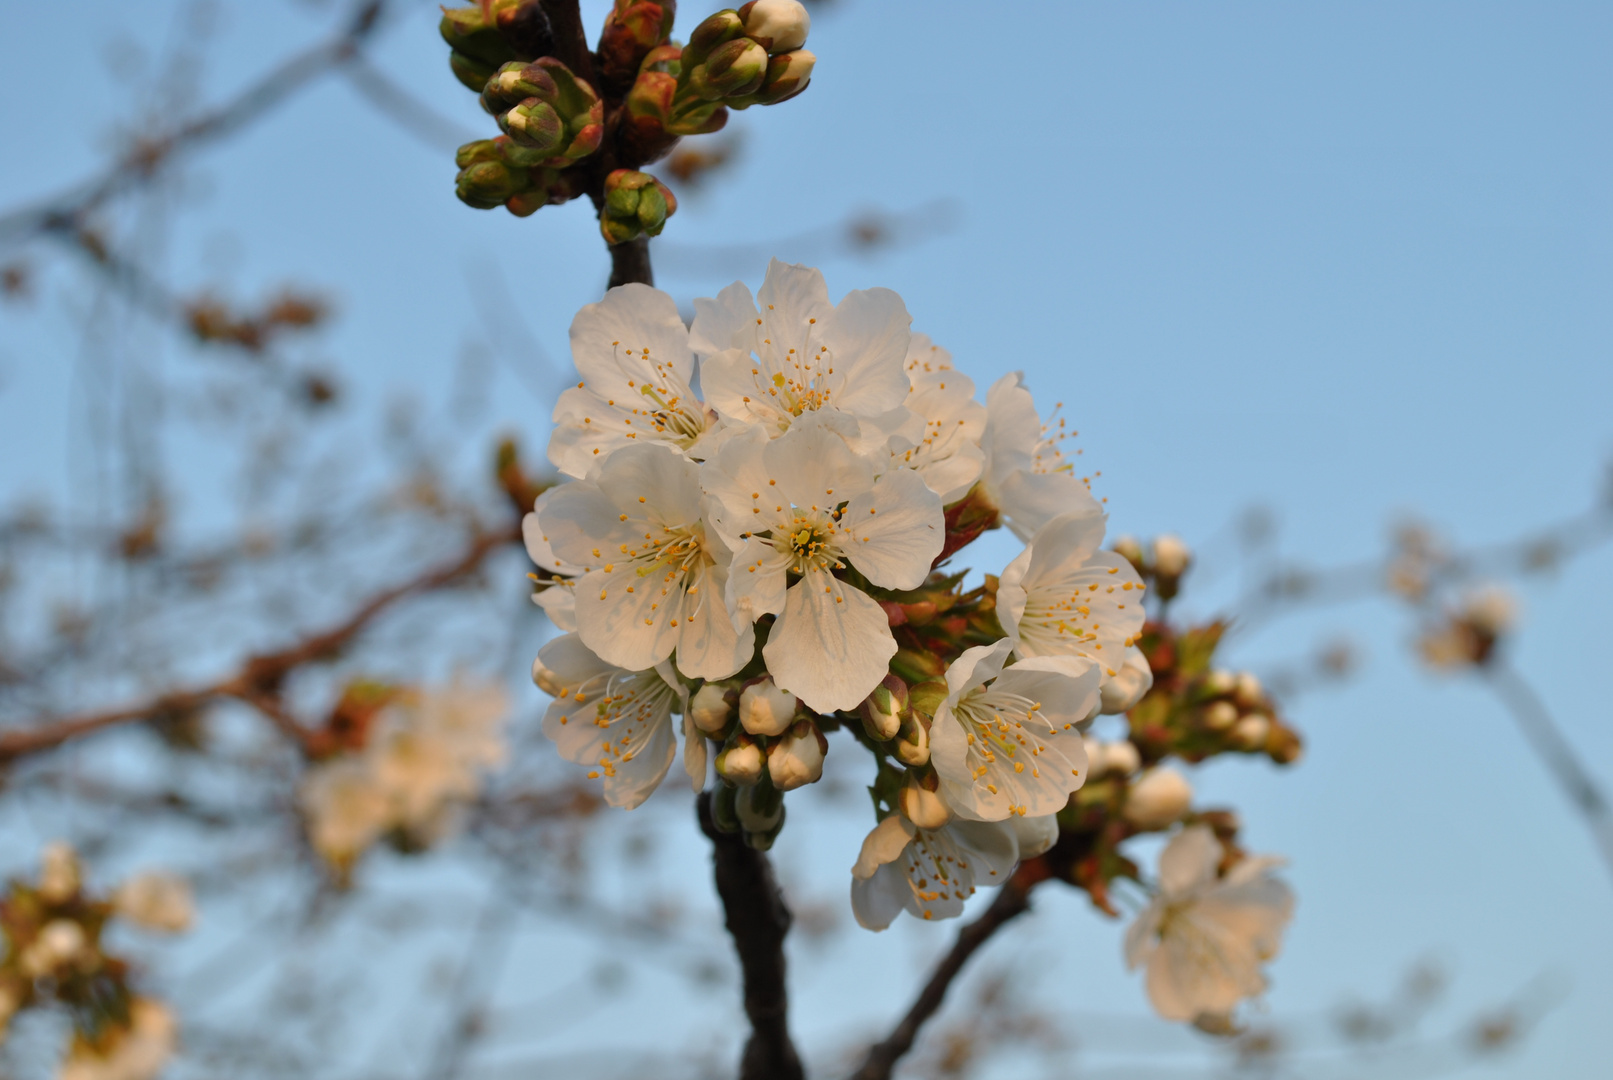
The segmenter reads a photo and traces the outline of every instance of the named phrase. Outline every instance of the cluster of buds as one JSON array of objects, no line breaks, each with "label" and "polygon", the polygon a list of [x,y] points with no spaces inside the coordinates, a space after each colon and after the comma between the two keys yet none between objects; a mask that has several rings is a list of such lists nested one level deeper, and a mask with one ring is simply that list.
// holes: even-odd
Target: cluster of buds
[{"label": "cluster of buds", "polygon": [[96,895],[85,887],[82,866],[75,852],[63,843],[47,845],[36,882],[11,881],[0,903],[0,1043],[13,1016],[26,1008],[64,1007],[73,1019],[74,1033],[62,1075],[117,1075],[139,1080],[155,1075],[172,1053],[176,1027],[171,1013],[159,1003],[135,992],[130,964],[104,950],[103,934],[114,919],[148,930],[172,933],[188,929],[194,915],[190,890],[182,880],[156,872],[132,877],[110,895]]},{"label": "cluster of buds", "polygon": [[1425,662],[1434,668],[1447,670],[1468,667],[1483,667],[1494,656],[1497,645],[1514,624],[1517,612],[1516,602],[1511,594],[1497,586],[1489,586],[1466,595],[1455,608],[1442,614],[1437,624],[1425,631],[1419,641],[1419,650]]},{"label": "cluster of buds", "polygon": [[607,242],[613,244],[623,243],[642,235],[653,237],[660,234],[667,220],[676,209],[676,198],[668,188],[649,174],[627,169],[617,169],[608,175],[605,185],[605,200],[600,217],[601,231]]},{"label": "cluster of buds", "polygon": [[784,827],[784,793],[821,780],[828,745],[821,718],[804,707],[795,696],[779,688],[765,675],[740,683],[704,683],[691,698],[689,720],[700,733],[719,746],[714,768],[722,782],[713,801],[714,822],[725,832],[742,833],[748,845],[758,850],[768,850]]},{"label": "cluster of buds", "polygon": [[1148,622],[1139,641],[1155,678],[1152,689],[1128,711],[1133,738],[1147,763],[1172,754],[1194,763],[1224,752],[1263,754],[1278,764],[1292,764],[1300,758],[1303,748],[1299,735],[1280,718],[1276,706],[1255,675],[1212,667],[1213,656],[1227,625],[1219,621],[1179,630],[1163,622]]},{"label": "cluster of buds", "polygon": [[460,200],[479,210],[502,206],[519,216],[587,194],[599,209],[602,234],[613,244],[658,234],[676,205],[666,187],[636,169],[665,155],[681,136],[718,130],[726,121],[727,109],[779,103],[806,89],[815,58],[803,49],[811,19],[798,0],[759,0],[715,14],[696,27],[686,47],[669,40],[675,13],[674,0],[614,0],[595,52],[581,59],[559,49],[584,69],[576,71],[556,57],[555,35],[539,0],[486,0],[476,6],[445,10],[439,30],[451,48],[450,65],[463,84],[479,93],[483,107],[497,119],[503,137],[469,143],[458,150],[456,190]]}]

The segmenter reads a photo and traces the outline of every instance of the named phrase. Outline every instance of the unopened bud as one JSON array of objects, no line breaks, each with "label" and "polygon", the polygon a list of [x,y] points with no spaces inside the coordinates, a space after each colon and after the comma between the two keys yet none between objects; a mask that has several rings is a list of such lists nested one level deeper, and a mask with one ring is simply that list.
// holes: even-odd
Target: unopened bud
[{"label": "unopened bud", "polygon": [[798,49],[806,42],[810,28],[810,16],[805,7],[797,0],[752,0],[738,9],[737,14],[743,25],[743,32],[772,54]]},{"label": "unopened bud", "polygon": [[1110,774],[1129,776],[1137,771],[1140,766],[1140,757],[1135,745],[1128,740],[1113,742],[1102,742],[1088,738],[1084,742],[1088,758],[1089,777],[1095,778]]},{"label": "unopened bud", "polygon": [[897,739],[893,744],[896,755],[903,763],[913,767],[928,765],[931,756],[929,732],[931,722],[929,717],[911,709],[902,719]]},{"label": "unopened bud", "polygon": [[768,72],[769,58],[765,49],[747,38],[737,38],[718,46],[703,63],[689,72],[689,84],[698,96],[708,101],[750,94],[761,87]]},{"label": "unopened bud", "polygon": [[1269,717],[1260,713],[1254,713],[1243,717],[1232,729],[1229,738],[1232,743],[1242,749],[1252,751],[1264,749],[1271,726]]},{"label": "unopened bud", "polygon": [[1192,560],[1192,554],[1187,545],[1178,537],[1172,534],[1163,534],[1155,538],[1153,545],[1153,566],[1157,575],[1167,578],[1178,578],[1185,573]]},{"label": "unopened bud", "polygon": [[552,697],[560,697],[564,692],[564,687],[558,675],[543,665],[540,659],[534,659],[532,666],[532,679],[535,685],[541,690]]},{"label": "unopened bud", "polygon": [[457,50],[452,50],[449,59],[451,70],[461,84],[474,92],[481,93],[487,82],[496,72],[496,66],[479,61]]},{"label": "unopened bud", "polygon": [[768,751],[768,770],[773,786],[782,791],[789,791],[818,781],[822,775],[828,740],[811,720],[802,719],[795,722],[784,737],[771,744]]},{"label": "unopened bud", "polygon": [[1190,808],[1193,788],[1182,774],[1171,768],[1155,768],[1142,776],[1128,789],[1122,813],[1126,820],[1143,829],[1162,829],[1179,820]]},{"label": "unopened bud", "polygon": [[1127,649],[1124,660],[1114,676],[1108,676],[1106,672],[1100,685],[1100,712],[1111,715],[1125,713],[1134,706],[1146,695],[1153,685],[1153,674],[1147,659],[1139,648],[1132,646]]},{"label": "unopened bud", "polygon": [[715,766],[718,775],[731,784],[744,787],[756,784],[761,778],[764,764],[762,751],[748,736],[741,732],[735,734],[716,757]]},{"label": "unopened bud", "polygon": [[[509,45],[499,33],[495,23],[486,18],[481,6],[473,5],[465,8],[445,9],[439,24],[439,31],[444,41],[457,53],[469,59],[494,68],[514,57]],[[481,89],[480,83],[471,89]]]},{"label": "unopened bud", "polygon": [[676,209],[676,200],[671,191],[649,174],[627,169],[617,169],[607,176],[605,186],[605,201],[600,214],[601,231],[608,243],[624,243],[642,234],[654,237],[660,234],[667,220]]},{"label": "unopened bud", "polygon": [[20,951],[17,961],[22,974],[27,978],[36,979],[52,973],[64,965],[78,958],[87,943],[84,928],[76,921],[65,919],[54,919],[43,926],[28,945]]},{"label": "unopened bud", "polygon": [[1233,692],[1234,699],[1238,705],[1246,709],[1252,709],[1264,704],[1265,698],[1261,681],[1252,673],[1246,671],[1238,673],[1236,677]]},{"label": "unopened bud", "polygon": [[38,891],[42,899],[51,904],[58,904],[72,898],[80,889],[82,876],[80,863],[74,849],[65,842],[55,841],[46,845],[41,856],[41,870]]},{"label": "unopened bud", "polygon": [[1239,714],[1237,707],[1228,701],[1221,700],[1213,703],[1204,711],[1204,724],[1210,731],[1226,731],[1238,722]]},{"label": "unopened bud", "polygon": [[537,98],[529,98],[499,117],[500,126],[513,139],[522,145],[545,155],[555,153],[562,147],[565,134],[565,124],[553,107]]},{"label": "unopened bud", "polygon": [[797,700],[795,696],[777,687],[770,677],[765,677],[744,687],[739,700],[739,711],[741,724],[747,732],[757,735],[775,736],[781,734],[793,721],[797,708]]},{"label": "unopened bud", "polygon": [[701,63],[718,47],[740,36],[744,31],[744,24],[734,10],[724,10],[710,16],[702,22],[691,32],[688,44],[683,49],[682,62],[686,69]]},{"label": "unopened bud", "polygon": [[[916,772],[909,772],[907,782],[901,790],[898,802],[901,813],[918,828],[928,830],[940,829],[951,819],[951,811],[935,788],[926,787]],[[928,779],[933,783],[935,779],[933,773]]]},{"label": "unopened bud", "polygon": [[1056,813],[1032,817],[1011,815],[1008,820],[1017,841],[1019,859],[1024,860],[1036,857],[1051,849],[1057,842],[1060,832]]},{"label": "unopened bud", "polygon": [[1516,618],[1517,608],[1516,602],[1510,593],[1500,587],[1490,586],[1473,593],[1463,601],[1461,613],[1462,619],[1475,630],[1491,639],[1498,638],[1511,628]]},{"label": "unopened bud", "polygon": [[462,170],[456,179],[456,195],[463,202],[477,209],[490,209],[503,205],[509,198],[526,190],[528,178],[527,170],[511,167],[496,161],[482,161]]},{"label": "unopened bud", "polygon": [[1115,540],[1112,546],[1112,550],[1124,557],[1141,573],[1144,565],[1144,555],[1141,544],[1134,536],[1124,535]]},{"label": "unopened bud", "polygon": [[690,701],[690,718],[698,729],[708,735],[722,735],[733,715],[734,701],[732,689],[716,683],[707,683],[701,686]]},{"label": "unopened bud", "polygon": [[1274,762],[1285,765],[1297,763],[1303,755],[1303,743],[1297,734],[1290,729],[1279,724],[1274,724],[1266,743],[1266,750]]},{"label": "unopened bud", "polygon": [[525,64],[517,61],[504,64],[488,80],[482,92],[481,102],[485,111],[495,115],[529,98],[552,102],[558,98],[558,88],[549,73],[539,64]]},{"label": "unopened bud", "polygon": [[1223,669],[1214,669],[1205,678],[1204,689],[1211,695],[1230,694],[1236,686],[1236,677],[1230,672]]},{"label": "unopened bud", "polygon": [[861,705],[860,710],[865,731],[872,740],[885,741],[896,737],[900,729],[902,717],[908,706],[908,690],[905,682],[895,675],[888,673],[881,682]]},{"label": "unopened bud", "polygon": [[807,50],[802,49],[770,58],[761,87],[750,96],[750,100],[734,101],[734,107],[742,108],[749,104],[771,105],[779,103],[801,93],[809,83],[815,66],[815,55]]},{"label": "unopened bud", "polygon": [[740,825],[747,833],[754,832],[765,833],[775,828],[781,820],[784,812],[783,792],[768,784],[757,784],[740,789],[735,795],[735,810]]}]

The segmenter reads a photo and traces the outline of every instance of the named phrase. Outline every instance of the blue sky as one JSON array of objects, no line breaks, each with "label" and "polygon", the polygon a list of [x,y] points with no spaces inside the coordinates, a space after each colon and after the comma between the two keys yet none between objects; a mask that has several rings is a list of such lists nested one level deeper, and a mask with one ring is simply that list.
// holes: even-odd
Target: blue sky
[{"label": "blue sky", "polygon": [[[1175,532],[1203,544],[1251,503],[1273,508],[1284,554],[1328,565],[1377,553],[1392,522],[1412,511],[1466,541],[1499,540],[1582,509],[1594,497],[1613,446],[1613,10],[1606,4],[1024,4],[1013,7],[838,0],[815,18],[815,82],[801,99],[734,118],[746,138],[739,165],[710,190],[683,199],[666,244],[766,244],[874,207],[898,212],[949,200],[956,224],[923,244],[823,264],[832,292],[887,285],[980,386],[1020,368],[1045,404],[1063,400],[1119,533]],[[1293,703],[1310,754],[1297,770],[1215,765],[1195,778],[1205,796],[1240,806],[1251,847],[1288,854],[1302,903],[1270,1000],[1274,1014],[1313,1012],[1389,985],[1409,962],[1433,954],[1455,970],[1457,1005],[1491,1003],[1545,972],[1568,994],[1520,1053],[1471,1075],[1594,1077],[1613,1053],[1613,886],[1582,830],[1498,706],[1474,686],[1424,676],[1409,658],[1410,623],[1387,603],[1373,602],[1291,618],[1235,642],[1234,658],[1258,669],[1345,631],[1366,648],[1367,668],[1353,683]],[[606,260],[585,207],[548,208],[529,220],[468,210],[452,198],[453,163],[380,117],[340,80],[328,80],[194,165],[162,270],[182,288],[219,278],[244,299],[297,279],[334,289],[341,317],[318,347],[370,409],[399,392],[440,409],[466,341],[479,340],[491,279],[548,357],[564,365],[568,319],[603,286]],[[11,205],[93,172],[137,96],[123,64],[171,38],[177,4],[97,2],[29,9],[28,28],[0,38],[0,204]],[[84,421],[74,381],[76,277],[57,266],[33,309],[0,308],[0,494],[61,491],[71,475],[69,436]],[[1613,551],[1603,550],[1526,587],[1515,664],[1541,691],[1604,785],[1613,785],[1613,710],[1603,686],[1613,615]],[[1119,970],[1117,934],[1067,895],[1036,916],[1055,966],[1043,976],[1072,1011],[1143,1015],[1140,989]],[[199,97],[216,101],[331,23],[330,4],[223,4]],[[490,124],[450,75],[424,3],[384,35],[373,59],[435,109],[477,134]],[[512,346],[499,361],[486,428],[545,438],[547,374],[538,355]],[[803,1031],[845,1030],[848,1019],[895,1007],[872,978],[802,977]],[[798,874],[843,875],[863,825],[825,811],[824,824],[786,830],[779,859]],[[909,967],[941,941],[911,928],[847,944],[827,973]],[[683,302],[764,270],[761,262],[714,277],[665,265],[659,282]],[[686,875],[703,884],[704,856],[686,838]],[[83,46],[73,79],[62,76],[65,42]],[[1001,543],[981,553],[995,571],[1013,553]],[[1220,593],[1187,604],[1213,612]],[[702,13],[686,2],[680,32]]]}]

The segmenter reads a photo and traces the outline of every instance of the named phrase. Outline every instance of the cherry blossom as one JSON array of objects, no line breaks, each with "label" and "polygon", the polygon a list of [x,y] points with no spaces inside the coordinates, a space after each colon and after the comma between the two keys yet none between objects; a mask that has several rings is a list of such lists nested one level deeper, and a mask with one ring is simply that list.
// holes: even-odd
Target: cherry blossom
[{"label": "cherry blossom", "polygon": [[1005,884],[1020,856],[1015,830],[1007,823],[954,820],[936,829],[920,829],[899,812],[885,817],[867,836],[852,871],[851,904],[858,923],[868,930],[884,930],[904,908],[916,917],[928,920],[958,917],[978,886]]},{"label": "cherry blossom", "polygon": [[1025,541],[1051,519],[1065,513],[1099,510],[1097,502],[1058,449],[1056,434],[1049,439],[1022,374],[1014,371],[998,380],[988,391],[982,448],[985,465],[978,494],[999,510],[1016,536]]}]

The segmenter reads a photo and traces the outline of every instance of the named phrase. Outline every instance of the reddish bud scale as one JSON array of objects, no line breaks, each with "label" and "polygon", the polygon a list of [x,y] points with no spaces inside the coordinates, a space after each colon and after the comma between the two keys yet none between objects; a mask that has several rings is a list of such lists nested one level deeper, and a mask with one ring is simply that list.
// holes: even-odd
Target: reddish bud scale
[{"label": "reddish bud scale", "polygon": [[977,488],[963,499],[944,509],[946,534],[942,550],[933,562],[932,567],[940,565],[987,530],[997,527],[999,523],[999,511],[977,495]]}]

